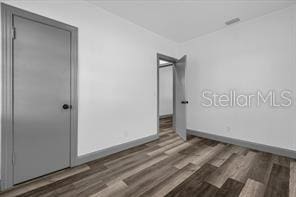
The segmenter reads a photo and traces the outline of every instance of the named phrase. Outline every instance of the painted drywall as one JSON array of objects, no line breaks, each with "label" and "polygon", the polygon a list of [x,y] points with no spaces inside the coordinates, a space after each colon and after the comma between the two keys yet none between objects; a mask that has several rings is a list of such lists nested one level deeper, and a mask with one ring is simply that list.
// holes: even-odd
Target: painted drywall
[{"label": "painted drywall", "polygon": [[240,109],[236,108],[205,108],[200,106],[201,101],[200,92],[204,89],[210,89],[223,92],[233,89],[246,90],[290,89],[296,92],[295,64],[296,60],[296,34],[295,7],[276,12],[256,19],[234,25],[222,30],[195,39],[178,46],[180,55],[176,56],[176,44],[131,23],[94,6],[84,1],[69,2],[65,1],[0,1],[2,2],[79,27],[79,109],[78,132],[78,154],[82,155],[151,135],[156,134],[157,127],[156,112],[157,101],[156,94],[157,89],[156,80],[156,52],[177,57],[187,54],[188,60],[186,75],[187,93],[189,103],[187,107],[187,127],[194,130],[198,130],[210,133],[289,149],[296,150],[296,136],[295,107],[284,109],[272,109],[268,107]]},{"label": "painted drywall", "polygon": [[172,66],[168,66],[170,67],[164,67],[159,69],[159,114],[160,116],[173,114],[173,73]]},{"label": "painted drywall", "polygon": [[237,16],[243,21],[260,16],[278,9],[284,8],[294,3],[294,0],[214,0],[171,0],[167,1],[163,0],[159,1],[155,0],[149,1],[142,1],[138,3],[130,0],[120,1],[112,1],[88,0],[96,3],[96,4],[109,11],[123,17],[152,31],[178,42],[184,42],[204,34],[215,31],[224,27],[224,22]]},{"label": "painted drywall", "polygon": [[78,123],[78,156],[83,155],[117,145],[138,139],[157,134],[157,69],[156,65],[157,61],[156,54],[159,53],[175,56],[176,44],[117,16],[111,14],[85,1],[68,1],[1,1],[16,7],[20,8],[78,27],[79,31],[78,54],[79,52],[78,94],[79,104],[78,108],[79,112]]},{"label": "painted drywall", "polygon": [[260,90],[264,93],[272,89],[277,90],[292,90],[295,99],[296,93],[296,10],[295,6],[275,12],[247,22],[235,24],[220,31],[214,32],[187,42],[180,45],[179,54],[188,54],[188,64],[186,72],[186,90],[189,102],[187,109],[187,128],[190,129],[233,138],[292,150],[296,150],[296,112],[295,101],[293,107],[283,108],[272,108],[266,105],[259,107],[242,108],[236,107],[203,107],[201,103],[206,103],[201,94],[202,90],[211,90],[217,93],[227,93],[232,89],[244,93],[252,93]]}]

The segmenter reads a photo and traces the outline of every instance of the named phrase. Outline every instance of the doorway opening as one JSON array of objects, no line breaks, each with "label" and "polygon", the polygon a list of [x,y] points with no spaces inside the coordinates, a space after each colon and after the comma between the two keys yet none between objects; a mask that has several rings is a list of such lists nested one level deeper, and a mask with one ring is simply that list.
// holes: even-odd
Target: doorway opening
[{"label": "doorway opening", "polygon": [[186,140],[187,136],[186,127],[186,105],[189,101],[186,101],[185,90],[185,80],[186,56],[184,56],[180,59],[178,59],[161,54],[157,54],[157,122],[158,134],[162,136],[162,132],[166,132],[170,127],[177,132],[182,139]]},{"label": "doorway opening", "polygon": [[160,128],[160,132],[164,132],[168,129],[173,127],[173,117],[174,113],[173,96],[173,63],[160,59],[159,62],[159,114]]}]

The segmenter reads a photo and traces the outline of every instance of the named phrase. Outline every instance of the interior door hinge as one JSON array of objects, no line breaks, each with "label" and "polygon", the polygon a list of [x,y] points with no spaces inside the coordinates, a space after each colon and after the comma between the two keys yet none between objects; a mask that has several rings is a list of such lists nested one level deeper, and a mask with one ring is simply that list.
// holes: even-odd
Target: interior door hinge
[{"label": "interior door hinge", "polygon": [[15,163],[15,153],[13,151],[12,158],[12,165],[16,164]]},{"label": "interior door hinge", "polygon": [[12,38],[13,40],[16,39],[16,28],[14,27],[12,27]]}]

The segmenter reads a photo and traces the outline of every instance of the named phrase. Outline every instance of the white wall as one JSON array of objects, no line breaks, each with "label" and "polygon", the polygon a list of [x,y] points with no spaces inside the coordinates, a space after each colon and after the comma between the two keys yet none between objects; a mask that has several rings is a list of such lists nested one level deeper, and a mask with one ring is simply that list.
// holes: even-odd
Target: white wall
[{"label": "white wall", "polygon": [[175,56],[176,45],[172,42],[94,6],[84,1],[68,1],[63,1],[3,1],[9,4],[77,27],[79,28],[79,80],[78,84],[79,92],[78,147],[78,154],[82,155],[141,138],[157,134],[157,99],[156,95],[157,87],[157,79],[156,54],[159,53]]},{"label": "white wall", "polygon": [[[144,137],[156,134],[157,130],[156,109],[156,88],[156,52],[176,57],[176,44],[131,23],[83,1],[66,2],[16,1],[8,1],[11,5],[67,23],[79,28],[79,109],[78,132],[78,154],[82,155]],[[296,54],[296,31],[295,6],[254,20],[235,25],[219,31],[200,37],[179,46],[179,55],[188,54],[188,64],[186,74],[187,93],[189,102],[187,107],[188,113],[187,128],[215,134],[284,148],[296,150],[296,111],[295,107],[289,109],[253,108],[248,109],[228,108],[204,108],[200,106],[200,93],[202,89],[210,89],[224,92],[230,89],[248,90],[291,89],[296,93]]]},{"label": "white wall", "polygon": [[165,115],[173,114],[173,71],[171,66],[167,67],[164,67],[159,69],[159,114],[160,116]]},{"label": "white wall", "polygon": [[205,108],[201,106],[202,99],[200,92],[204,89],[209,89],[218,92],[226,92],[231,89],[234,89],[247,92],[259,90],[266,91],[270,89],[291,89],[296,96],[296,7],[291,7],[256,19],[230,26],[224,29],[195,39],[185,43],[180,46],[179,55],[188,54],[188,65],[186,73],[186,81],[189,104],[187,108],[188,113],[187,128],[223,136],[289,149],[296,150],[296,111],[295,106],[287,109],[273,109],[267,106],[247,108]]}]

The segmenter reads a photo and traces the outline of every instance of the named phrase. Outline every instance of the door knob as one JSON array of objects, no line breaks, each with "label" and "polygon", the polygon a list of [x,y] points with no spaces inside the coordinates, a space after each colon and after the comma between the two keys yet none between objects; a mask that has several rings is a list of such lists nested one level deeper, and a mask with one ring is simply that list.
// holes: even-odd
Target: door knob
[{"label": "door knob", "polygon": [[61,107],[64,109],[68,109],[71,108],[71,105],[65,104]]},{"label": "door knob", "polygon": [[188,104],[188,101],[181,101],[181,104]]}]

